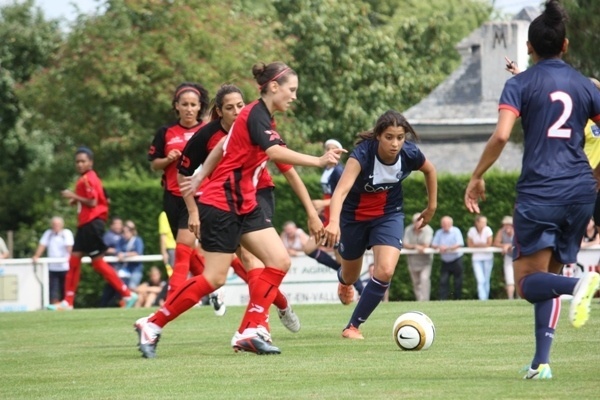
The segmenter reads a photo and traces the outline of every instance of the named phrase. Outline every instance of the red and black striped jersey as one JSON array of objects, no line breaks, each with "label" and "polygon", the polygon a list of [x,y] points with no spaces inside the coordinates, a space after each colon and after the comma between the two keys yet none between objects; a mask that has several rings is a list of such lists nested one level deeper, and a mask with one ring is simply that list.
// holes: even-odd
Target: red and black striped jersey
[{"label": "red and black striped jersey", "polygon": [[[187,143],[194,134],[202,127],[203,123],[199,123],[192,127],[187,128],[177,123],[159,128],[155,136],[148,152],[148,160],[152,161],[159,158],[165,158],[171,150],[177,150],[182,151]],[[177,196],[181,196],[177,179],[177,162],[172,162],[164,169],[162,177],[162,186],[168,191]]]},{"label": "red and black striped jersey", "polygon": [[275,145],[286,145],[274,128],[274,122],[264,102],[260,99],[244,107],[234,123],[225,142],[223,158],[211,176],[210,182],[201,188],[200,203],[205,204],[241,215],[249,213],[257,206],[256,193],[258,183],[268,160],[265,150]]}]

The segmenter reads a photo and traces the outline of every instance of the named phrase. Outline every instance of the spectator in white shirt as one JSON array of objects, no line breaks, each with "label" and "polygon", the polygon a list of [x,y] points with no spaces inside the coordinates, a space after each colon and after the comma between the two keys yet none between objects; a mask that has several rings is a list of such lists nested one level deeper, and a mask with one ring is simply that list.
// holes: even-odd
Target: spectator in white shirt
[{"label": "spectator in white shirt", "polygon": [[[491,273],[492,273],[494,252],[472,252],[472,264],[474,273],[477,283],[478,300],[489,300]],[[487,224],[487,217],[478,214],[475,218],[475,225],[468,230],[467,237],[467,241],[468,247],[475,248],[483,248],[492,246],[493,238],[493,233],[491,229]]]},{"label": "spectator in white shirt", "polygon": [[33,264],[37,263],[40,256],[47,250],[47,256],[50,258],[63,258],[64,262],[54,262],[48,264],[49,276],[49,292],[50,304],[55,304],[60,302],[64,297],[64,292],[65,278],[69,268],[68,258],[69,259],[74,241],[73,233],[68,229],[64,229],[64,221],[62,217],[54,216],[51,221],[51,228],[45,231],[40,240],[37,248],[32,258]]}]

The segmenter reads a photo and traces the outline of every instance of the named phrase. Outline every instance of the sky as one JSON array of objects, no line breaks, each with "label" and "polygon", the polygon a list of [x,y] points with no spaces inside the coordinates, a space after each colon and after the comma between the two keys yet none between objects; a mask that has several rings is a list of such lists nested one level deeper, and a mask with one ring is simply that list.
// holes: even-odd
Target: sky
[{"label": "sky", "polygon": [[[63,18],[72,21],[77,14],[75,6],[82,12],[87,13],[94,13],[100,4],[105,2],[102,0],[36,0],[36,4],[42,8],[47,18]],[[530,6],[539,7],[542,0],[495,0],[495,3],[497,9],[506,13],[514,14],[521,10],[524,6]],[[0,0],[0,5],[10,3],[14,0]],[[491,3],[494,0],[487,0]]]}]

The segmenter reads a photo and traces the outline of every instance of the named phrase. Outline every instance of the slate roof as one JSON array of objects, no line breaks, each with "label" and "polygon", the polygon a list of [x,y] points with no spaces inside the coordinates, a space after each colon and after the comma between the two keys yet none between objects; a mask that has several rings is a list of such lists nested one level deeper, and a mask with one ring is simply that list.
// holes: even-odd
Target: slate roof
[{"label": "slate roof", "polygon": [[[423,141],[465,141],[476,141],[487,140],[495,126],[498,114],[497,108],[500,92],[491,99],[484,99],[482,95],[482,61],[481,49],[482,39],[482,27],[475,30],[455,47],[462,57],[461,65],[443,82],[419,103],[405,111],[404,114],[411,123]],[[540,13],[535,7],[525,7],[512,19],[530,22]],[[506,77],[491,77],[490,79],[506,79]]]}]

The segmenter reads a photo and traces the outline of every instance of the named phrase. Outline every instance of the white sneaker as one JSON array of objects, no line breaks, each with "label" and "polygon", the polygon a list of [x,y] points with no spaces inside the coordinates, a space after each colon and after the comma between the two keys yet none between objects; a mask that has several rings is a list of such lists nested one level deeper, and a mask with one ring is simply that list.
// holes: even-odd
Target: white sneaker
[{"label": "white sneaker", "polygon": [[217,290],[210,294],[209,296],[209,300],[213,307],[216,316],[223,316],[226,312],[226,306],[223,300],[223,292],[221,289],[217,289]]},{"label": "white sneaker", "polygon": [[252,352],[260,355],[271,354],[279,354],[281,353],[280,349],[272,344],[271,337],[266,328],[260,326],[258,327],[245,329],[243,333],[240,333],[236,331],[231,341],[231,344],[235,352]]},{"label": "white sneaker", "polygon": [[156,358],[156,347],[161,335],[162,330],[160,327],[153,323],[148,322],[148,317],[142,317],[135,322],[134,327],[138,335],[138,348],[144,358]]},{"label": "white sneaker", "polygon": [[576,328],[582,327],[588,320],[590,312],[590,305],[595,293],[598,289],[600,285],[600,274],[593,272],[586,272],[578,281],[573,292],[573,298],[570,305],[569,318],[572,325]]},{"label": "white sneaker", "polygon": [[296,333],[300,330],[301,326],[300,321],[298,317],[293,310],[289,304],[288,304],[287,308],[283,310],[277,309],[277,313],[282,324],[291,332]]}]

